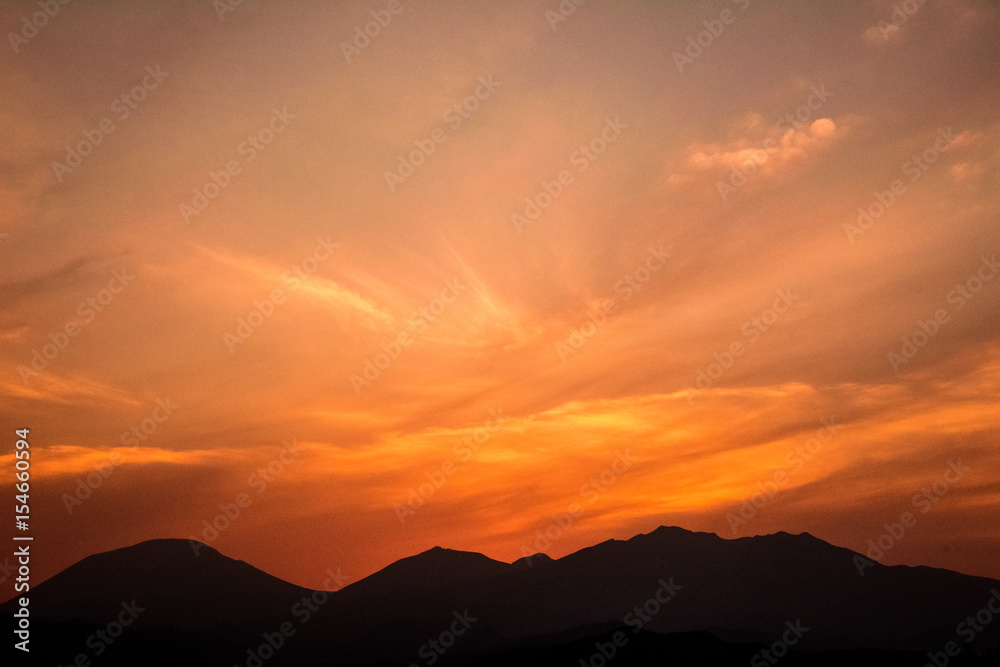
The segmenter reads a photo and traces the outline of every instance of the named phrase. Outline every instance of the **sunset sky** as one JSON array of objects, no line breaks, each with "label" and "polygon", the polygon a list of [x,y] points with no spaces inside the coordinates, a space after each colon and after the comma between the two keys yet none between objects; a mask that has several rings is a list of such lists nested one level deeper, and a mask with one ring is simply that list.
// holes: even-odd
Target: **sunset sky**
[{"label": "sunset sky", "polygon": [[[861,553],[907,511],[917,521],[880,560],[1000,577],[1000,10],[996,3],[965,0],[818,2],[563,2],[502,2],[201,2],[70,2],[48,18],[34,1],[6,3],[0,14],[7,49],[0,62],[0,335],[3,489],[12,497],[14,428],[31,428],[36,582],[91,554],[154,538],[196,536],[226,554],[300,585],[320,587],[329,567],[355,579],[438,544],[510,562],[541,547],[553,557],[669,524],[734,537],[802,531]],[[246,506],[215,536],[204,528],[240,497]]]}]

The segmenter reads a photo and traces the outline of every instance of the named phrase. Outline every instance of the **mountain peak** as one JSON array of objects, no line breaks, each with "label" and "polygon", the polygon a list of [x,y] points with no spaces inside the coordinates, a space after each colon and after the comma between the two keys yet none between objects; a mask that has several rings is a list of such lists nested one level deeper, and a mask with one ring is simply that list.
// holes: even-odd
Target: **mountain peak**
[{"label": "mountain peak", "polygon": [[661,525],[650,533],[649,535],[671,536],[684,537],[696,534],[695,532],[676,526]]},{"label": "mountain peak", "polygon": [[147,559],[177,559],[186,560],[206,555],[217,557],[224,557],[221,553],[204,542],[180,538],[159,538],[139,542],[133,545],[95,554],[89,558],[100,556],[104,557],[116,555]]},{"label": "mountain peak", "polygon": [[435,546],[431,548],[401,560],[416,559],[440,559],[449,560],[472,559],[481,559],[492,560],[482,554],[477,552],[472,552],[446,548],[439,546]]},{"label": "mountain peak", "polygon": [[624,541],[629,542],[634,540],[641,541],[652,539],[660,540],[690,542],[692,539],[703,540],[722,540],[722,538],[714,533],[692,531],[676,526],[670,526],[662,525],[648,533],[641,533]]},{"label": "mountain peak", "polygon": [[436,546],[417,554],[397,560],[363,580],[355,583],[345,589],[350,595],[371,594],[388,594],[403,590],[416,591],[435,588],[443,584],[454,585],[483,579],[507,572],[512,568],[509,564],[494,560],[480,553],[449,549]]},{"label": "mountain peak", "polygon": [[[266,573],[244,562],[226,556],[201,541],[175,538],[149,540],[87,557],[33,588],[32,611],[56,620],[83,619],[97,623],[113,617],[122,601],[137,600],[157,600],[157,605],[137,620],[140,626],[150,627],[179,615],[184,616],[187,628],[205,627],[222,622],[243,622],[259,609],[286,610],[307,590]],[[189,591],[197,591],[204,599],[195,609],[189,608]]]},{"label": "mountain peak", "polygon": [[507,564],[491,559],[483,554],[476,552],[457,550],[435,546],[413,556],[401,559],[389,567],[405,563],[415,567],[435,567],[478,568],[482,567],[489,568],[497,566],[507,567]]},{"label": "mountain peak", "polygon": [[738,538],[736,540],[746,540],[754,542],[763,542],[778,543],[788,545],[796,545],[800,547],[815,548],[824,548],[838,550],[842,548],[832,545],[824,540],[815,536],[808,532],[794,533],[790,533],[786,531],[779,531],[774,533]]},{"label": "mountain peak", "polygon": [[513,568],[522,569],[529,567],[545,565],[555,562],[551,557],[544,553],[539,552],[528,556],[526,556],[516,560],[511,565]]}]

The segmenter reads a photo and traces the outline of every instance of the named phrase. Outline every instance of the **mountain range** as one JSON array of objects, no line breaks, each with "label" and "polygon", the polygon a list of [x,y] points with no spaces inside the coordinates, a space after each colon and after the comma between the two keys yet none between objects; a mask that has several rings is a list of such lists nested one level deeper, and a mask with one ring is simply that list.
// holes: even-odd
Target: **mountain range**
[{"label": "mountain range", "polygon": [[[314,591],[285,582],[203,544],[174,539],[153,540],[86,558],[33,588],[30,594],[37,664],[70,665],[81,655],[100,664],[263,665],[487,665],[492,664],[599,665],[687,664],[915,664],[999,664],[1000,581],[929,567],[885,566],[809,535],[784,533],[727,540],[713,534],[663,527],[624,541],[609,540],[554,560],[541,554],[508,564],[475,553],[436,548],[401,560],[336,592]],[[13,599],[0,606],[8,617],[16,608]],[[125,616],[127,627],[114,628]]]}]

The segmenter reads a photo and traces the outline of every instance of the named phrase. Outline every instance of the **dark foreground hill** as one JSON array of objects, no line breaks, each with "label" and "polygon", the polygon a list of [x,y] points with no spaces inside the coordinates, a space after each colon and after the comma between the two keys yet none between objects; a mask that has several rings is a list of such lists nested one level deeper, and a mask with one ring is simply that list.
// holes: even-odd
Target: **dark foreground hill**
[{"label": "dark foreground hill", "polygon": [[200,629],[239,624],[264,618],[283,618],[294,602],[311,591],[269,575],[244,562],[228,558],[206,545],[181,539],[161,539],[89,556],[35,587],[31,593],[31,611],[38,616],[59,620],[83,619],[97,621],[114,618],[122,611],[122,603],[134,601],[142,610],[134,623],[140,627],[171,626],[188,629]]},{"label": "dark foreground hill", "polygon": [[[1000,581],[931,568],[871,565],[859,570],[859,555],[810,536],[782,534],[727,540],[712,534],[665,527],[624,541],[610,540],[556,560],[537,558],[506,564],[479,554],[437,548],[397,562],[337,593],[307,590],[282,581],[203,545],[194,550],[187,540],[157,540],[87,558],[32,590],[31,611],[37,625],[33,640],[56,652],[45,665],[68,665],[81,653],[108,665],[149,648],[146,664],[204,664],[261,666],[343,664],[489,665],[493,664],[598,665],[612,657],[616,665],[668,664],[772,664],[769,657],[788,665],[859,664],[925,664],[931,653],[951,665],[995,663],[1000,623]],[[132,601],[142,608],[113,645],[88,640],[87,629],[106,630]],[[205,660],[177,653],[191,648]]]}]

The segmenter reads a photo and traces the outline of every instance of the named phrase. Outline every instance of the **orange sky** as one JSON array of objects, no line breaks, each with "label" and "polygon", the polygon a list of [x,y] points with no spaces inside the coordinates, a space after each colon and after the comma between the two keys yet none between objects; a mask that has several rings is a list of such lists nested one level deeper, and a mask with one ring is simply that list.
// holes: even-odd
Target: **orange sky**
[{"label": "orange sky", "polygon": [[[220,16],[210,2],[67,4],[29,30],[36,3],[8,3],[0,14],[9,49],[0,62],[0,347],[4,470],[13,471],[13,428],[31,428],[36,576],[47,577],[87,555],[153,538],[200,536],[222,552],[301,585],[320,586],[329,567],[356,578],[434,545],[477,551],[508,562],[541,547],[552,556],[669,524],[731,536],[802,530],[861,552],[906,511],[917,519],[881,562],[932,565],[1000,578],[1000,285],[994,260],[1000,251],[1000,96],[997,5],[961,0],[927,2],[903,19],[890,2],[590,2],[557,21],[558,2],[340,3],[247,1]],[[233,503],[240,515],[215,537],[204,526]]]}]

